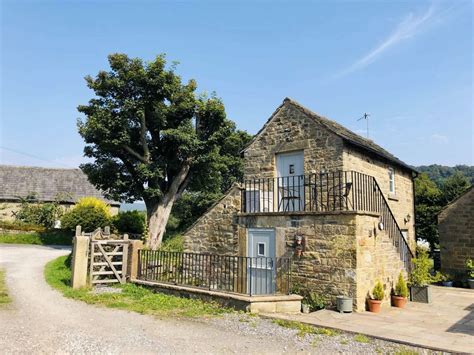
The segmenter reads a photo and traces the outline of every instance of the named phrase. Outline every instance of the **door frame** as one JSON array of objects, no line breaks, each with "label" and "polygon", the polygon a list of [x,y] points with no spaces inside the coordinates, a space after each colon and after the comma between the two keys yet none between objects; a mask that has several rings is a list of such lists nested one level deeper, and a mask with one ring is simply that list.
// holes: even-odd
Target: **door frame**
[{"label": "door frame", "polygon": [[[252,279],[254,273],[252,273],[252,268],[256,271],[260,269],[257,266],[257,264],[253,265],[252,259],[248,259],[247,274],[247,285],[248,291],[250,296],[257,295],[274,294],[276,290],[276,252],[277,254],[276,245],[276,228],[255,228],[247,228],[247,257],[252,258],[259,256],[252,256],[250,255],[253,248],[253,240],[250,236],[252,232],[266,232],[270,233],[270,238],[273,242],[273,248],[268,249],[273,251],[272,255],[265,258],[271,258],[271,270],[267,270],[271,272],[270,283],[270,293],[260,293],[257,287],[252,287],[253,283],[251,282],[258,279]],[[266,284],[265,289],[266,291],[268,288],[268,284]]]}]

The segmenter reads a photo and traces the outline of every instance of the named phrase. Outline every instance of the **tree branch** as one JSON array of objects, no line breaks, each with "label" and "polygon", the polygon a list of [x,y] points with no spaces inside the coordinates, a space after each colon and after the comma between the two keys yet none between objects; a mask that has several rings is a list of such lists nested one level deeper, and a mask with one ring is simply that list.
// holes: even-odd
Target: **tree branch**
[{"label": "tree branch", "polygon": [[123,147],[127,152],[135,157],[139,160],[144,163],[148,163],[149,161],[146,160],[145,157],[142,156],[130,147],[126,145],[123,146]]},{"label": "tree branch", "polygon": [[144,154],[143,158],[147,164],[150,162],[150,153],[148,145],[146,139],[146,133],[147,129],[146,124],[145,114],[144,112],[141,116],[141,129],[140,131],[141,143],[143,150]]}]

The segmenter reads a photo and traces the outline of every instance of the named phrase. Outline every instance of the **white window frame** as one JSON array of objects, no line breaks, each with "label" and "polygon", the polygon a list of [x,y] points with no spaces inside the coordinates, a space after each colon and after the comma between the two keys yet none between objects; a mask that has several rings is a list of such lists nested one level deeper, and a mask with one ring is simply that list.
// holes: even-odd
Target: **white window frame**
[{"label": "white window frame", "polygon": [[[266,251],[266,243],[264,242],[257,242],[257,257],[265,257]],[[263,245],[263,254],[261,253],[260,252],[260,245]]]},{"label": "white window frame", "polygon": [[395,178],[395,170],[391,167],[390,166],[388,170],[389,180],[389,193],[393,195],[397,194],[396,193]]}]

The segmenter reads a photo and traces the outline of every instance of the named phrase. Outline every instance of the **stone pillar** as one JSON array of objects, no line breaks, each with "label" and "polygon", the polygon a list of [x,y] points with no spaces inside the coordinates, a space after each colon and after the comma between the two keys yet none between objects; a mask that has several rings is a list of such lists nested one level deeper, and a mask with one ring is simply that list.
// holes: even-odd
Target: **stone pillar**
[{"label": "stone pillar", "polygon": [[138,268],[138,250],[143,249],[143,242],[140,240],[131,240],[129,244],[128,250],[128,254],[127,263],[128,261],[127,270],[127,279],[128,281],[133,280],[137,278]]},{"label": "stone pillar", "polygon": [[88,252],[90,243],[89,237],[78,235],[77,234],[74,238],[73,250],[72,255],[72,287],[76,289],[87,286],[88,258]]}]

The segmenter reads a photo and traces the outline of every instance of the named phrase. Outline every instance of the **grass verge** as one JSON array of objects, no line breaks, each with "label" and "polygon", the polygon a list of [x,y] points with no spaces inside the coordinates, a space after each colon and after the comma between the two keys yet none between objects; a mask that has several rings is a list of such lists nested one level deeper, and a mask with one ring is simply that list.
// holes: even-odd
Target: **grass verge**
[{"label": "grass verge", "polygon": [[5,271],[2,269],[0,269],[0,307],[7,304],[11,302],[11,300],[8,294],[8,291],[6,286],[5,277]]},{"label": "grass verge", "polygon": [[23,244],[46,245],[71,245],[73,237],[72,236],[72,232],[58,231],[48,231],[46,232],[29,232],[14,234],[0,234],[0,243],[9,244]]},{"label": "grass verge", "polygon": [[146,288],[132,284],[128,284],[116,286],[122,288],[122,293],[106,293],[96,294],[92,293],[90,289],[83,289],[75,290],[70,287],[71,271],[68,265],[68,256],[63,256],[51,261],[46,265],[44,273],[46,281],[54,288],[60,291],[66,297],[82,301],[91,304],[99,305],[111,308],[121,309],[140,313],[166,317],[170,316],[175,317],[191,317],[214,316],[229,312],[230,310],[222,307],[216,303],[205,302],[200,300],[187,299],[153,292]]},{"label": "grass verge", "polygon": [[317,334],[329,336],[334,336],[340,334],[337,330],[326,328],[319,328],[312,326],[308,324],[302,323],[296,321],[292,321],[276,319],[272,322],[284,328],[294,329],[298,331],[298,336],[303,337],[309,334]]}]

